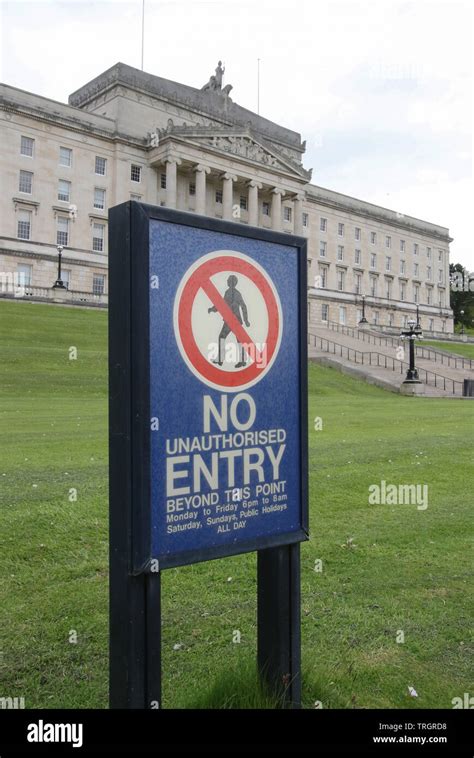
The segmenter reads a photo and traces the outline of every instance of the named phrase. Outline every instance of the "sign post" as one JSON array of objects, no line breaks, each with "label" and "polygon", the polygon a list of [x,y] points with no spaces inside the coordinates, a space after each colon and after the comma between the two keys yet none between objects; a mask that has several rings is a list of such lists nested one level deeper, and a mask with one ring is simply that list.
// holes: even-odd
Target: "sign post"
[{"label": "sign post", "polygon": [[109,321],[110,457],[110,706],[117,708],[161,708],[161,571],[173,567],[257,550],[258,669],[262,678],[286,705],[300,706],[300,592],[299,543],[308,537],[307,490],[306,240],[301,238],[129,201],[110,210]]}]

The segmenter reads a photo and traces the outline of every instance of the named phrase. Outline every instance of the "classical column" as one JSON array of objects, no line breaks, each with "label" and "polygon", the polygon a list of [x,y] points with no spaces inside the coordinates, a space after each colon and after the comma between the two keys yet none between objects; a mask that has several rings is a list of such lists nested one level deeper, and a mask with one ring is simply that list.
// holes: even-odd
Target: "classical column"
[{"label": "classical column", "polygon": [[294,197],[294,233],[298,235],[303,235],[303,205],[304,195],[299,194]]},{"label": "classical column", "polygon": [[249,192],[249,200],[248,223],[253,226],[258,226],[259,217],[258,202],[258,192],[262,187],[262,183],[255,180],[251,180],[248,184]]},{"label": "classical column", "polygon": [[232,212],[233,202],[233,182],[237,181],[237,176],[233,174],[227,172],[222,175],[223,183],[223,218],[229,220],[233,220]]},{"label": "classical column", "polygon": [[198,164],[194,169],[195,173],[196,195],[196,199],[195,212],[201,215],[206,215],[206,174],[210,174],[210,168],[202,164]]},{"label": "classical column", "polygon": [[177,204],[177,166],[181,164],[181,159],[176,157],[168,157],[166,160],[166,205],[170,208],[176,208]]},{"label": "classical column", "polygon": [[272,201],[271,213],[272,221],[272,229],[277,231],[281,230],[282,217],[282,212],[281,205],[282,197],[285,193],[285,191],[275,187],[272,191],[273,198]]}]

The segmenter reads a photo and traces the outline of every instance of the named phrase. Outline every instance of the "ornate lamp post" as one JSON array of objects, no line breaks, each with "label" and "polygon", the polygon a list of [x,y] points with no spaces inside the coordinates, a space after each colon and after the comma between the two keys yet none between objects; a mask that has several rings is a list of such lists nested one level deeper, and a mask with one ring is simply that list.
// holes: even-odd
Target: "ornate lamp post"
[{"label": "ornate lamp post", "polygon": [[359,323],[359,327],[361,325],[369,324],[365,316],[365,295],[362,295],[361,299],[362,301],[362,315],[361,320],[357,323]]},{"label": "ornate lamp post", "polygon": [[63,248],[62,244],[57,246],[58,256],[58,265],[57,278],[53,286],[54,289],[66,289],[66,288],[62,279],[61,276],[62,254]]},{"label": "ornate lamp post", "polygon": [[[460,333],[462,337],[465,334],[464,325],[463,321],[461,321],[461,329]],[[460,314],[461,318],[464,316],[464,310],[460,310]]]},{"label": "ornate lamp post", "polygon": [[422,331],[419,325],[413,319],[408,321],[408,328],[401,332],[401,340],[409,339],[409,367],[403,385],[423,384],[419,378],[419,375],[415,365],[415,339],[422,338]]},{"label": "ornate lamp post", "polygon": [[420,327],[420,323],[419,310],[419,306],[417,303],[416,308],[416,325],[419,329]]}]

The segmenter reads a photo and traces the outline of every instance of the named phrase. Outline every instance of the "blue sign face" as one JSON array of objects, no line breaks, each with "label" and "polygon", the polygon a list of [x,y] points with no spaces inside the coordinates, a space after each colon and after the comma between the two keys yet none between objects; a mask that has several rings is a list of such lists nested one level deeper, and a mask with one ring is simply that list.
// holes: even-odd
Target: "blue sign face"
[{"label": "blue sign face", "polygon": [[163,562],[186,562],[186,555],[199,553],[199,559],[303,540],[301,497],[300,318],[300,264],[298,247],[150,218],[149,267],[151,285],[149,298],[150,346],[151,556]]}]

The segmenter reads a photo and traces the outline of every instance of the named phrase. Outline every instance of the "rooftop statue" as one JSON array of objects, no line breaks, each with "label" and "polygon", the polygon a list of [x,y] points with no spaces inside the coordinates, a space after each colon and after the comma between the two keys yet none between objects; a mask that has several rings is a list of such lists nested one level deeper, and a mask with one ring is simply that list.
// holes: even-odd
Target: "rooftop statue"
[{"label": "rooftop statue", "polygon": [[209,80],[201,89],[203,91],[207,91],[220,92],[228,95],[231,89],[232,89],[232,85],[226,85],[226,87],[222,88],[223,76],[226,68],[222,66],[222,61],[218,61],[217,69],[216,67],[215,71],[215,75],[212,75]]}]

